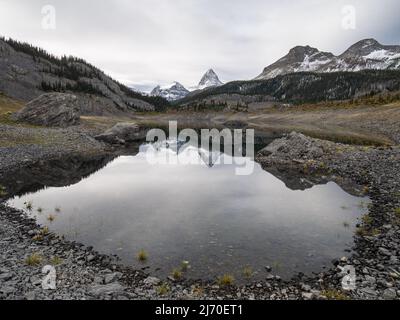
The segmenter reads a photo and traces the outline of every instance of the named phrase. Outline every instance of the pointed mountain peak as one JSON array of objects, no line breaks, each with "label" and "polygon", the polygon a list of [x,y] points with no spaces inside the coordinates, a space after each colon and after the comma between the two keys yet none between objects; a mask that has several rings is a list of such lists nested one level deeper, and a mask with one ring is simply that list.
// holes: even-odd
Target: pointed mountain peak
[{"label": "pointed mountain peak", "polygon": [[219,80],[219,79],[218,75],[215,73],[213,69],[209,69],[203,76],[200,81],[198,87],[199,89],[203,89],[208,87],[219,86],[224,84]]},{"label": "pointed mountain peak", "polygon": [[173,82],[173,83],[165,87],[168,88],[173,88],[182,89],[186,90],[186,88],[180,83],[176,81]]},{"label": "pointed mountain peak", "polygon": [[208,69],[204,76],[217,76],[217,75],[214,71],[213,69],[209,69],[209,71]]}]

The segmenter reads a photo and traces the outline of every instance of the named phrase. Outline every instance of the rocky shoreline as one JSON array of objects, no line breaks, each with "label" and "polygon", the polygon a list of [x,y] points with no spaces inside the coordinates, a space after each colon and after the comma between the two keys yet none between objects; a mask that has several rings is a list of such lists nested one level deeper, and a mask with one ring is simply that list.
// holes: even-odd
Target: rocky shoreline
[{"label": "rocky shoreline", "polygon": [[[221,287],[215,283],[202,281],[174,281],[170,279],[162,281],[147,274],[143,271],[120,265],[117,258],[100,254],[82,245],[67,241],[56,235],[46,232],[24,213],[0,203],[0,299],[191,299],[255,299],[259,300],[272,299],[400,299],[400,226],[399,204],[400,188],[400,147],[379,148],[350,146],[309,138],[297,133],[293,133],[283,138],[275,141],[258,155],[257,162],[275,174],[286,172],[302,172],[309,184],[332,180],[343,185],[346,180],[351,180],[364,187],[359,191],[369,195],[373,204],[366,210],[367,216],[360,224],[356,234],[354,251],[347,257],[339,257],[330,268],[313,277],[299,275],[287,282],[272,274],[274,270],[266,266],[265,281],[242,286]],[[43,135],[60,134],[63,138],[55,144],[42,146],[32,145],[0,147],[0,173],[11,170],[33,165],[38,161],[43,161],[73,153],[89,153],[98,154],[108,152],[106,145],[95,140],[83,133],[78,133],[71,130],[34,129],[37,135],[37,130],[43,130]],[[349,264],[355,267],[357,279],[356,290],[348,292],[341,289],[342,275],[339,268]],[[43,290],[41,285],[43,277],[42,267],[47,264],[53,264],[57,272],[57,290]],[[1,126],[0,130],[22,130],[21,134],[26,135],[32,129]],[[31,266],[27,261],[33,254],[39,259]]]}]

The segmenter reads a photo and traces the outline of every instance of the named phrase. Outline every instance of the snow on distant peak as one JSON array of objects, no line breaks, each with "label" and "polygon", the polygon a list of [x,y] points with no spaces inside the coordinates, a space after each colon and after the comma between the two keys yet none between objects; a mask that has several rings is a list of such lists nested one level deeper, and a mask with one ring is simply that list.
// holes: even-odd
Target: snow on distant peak
[{"label": "snow on distant peak", "polygon": [[198,90],[202,90],[209,87],[214,87],[223,85],[218,76],[214,71],[213,69],[209,69],[203,76],[200,81],[197,87],[193,87],[193,89]]},{"label": "snow on distant peak", "polygon": [[159,96],[164,98],[170,101],[178,100],[184,98],[189,92],[183,85],[176,81],[171,84],[163,86],[158,86],[152,90],[151,94],[149,95],[154,96]]},{"label": "snow on distant peak", "polygon": [[365,59],[380,60],[388,60],[400,58],[400,52],[398,53],[393,52],[388,50],[382,49],[381,50],[377,50],[372,52],[364,57]]},{"label": "snow on distant peak", "polygon": [[295,72],[318,72],[322,73],[344,71],[359,71],[369,69],[376,69],[380,70],[393,69],[399,69],[400,65],[400,46],[392,46],[383,45],[374,39],[364,39],[354,44],[346,50],[343,54],[336,56],[328,52],[321,52],[317,49],[307,46],[298,46],[291,49],[287,55],[264,69],[264,70],[255,80],[264,80],[273,78],[277,76]]}]

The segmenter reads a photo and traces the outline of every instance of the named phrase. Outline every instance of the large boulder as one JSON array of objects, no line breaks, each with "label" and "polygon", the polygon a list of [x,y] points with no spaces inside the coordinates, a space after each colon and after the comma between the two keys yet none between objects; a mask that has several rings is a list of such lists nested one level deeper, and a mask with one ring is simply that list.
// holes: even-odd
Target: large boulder
[{"label": "large boulder", "polygon": [[49,93],[42,95],[28,103],[25,107],[13,116],[14,120],[19,121],[26,122],[34,125],[38,125],[50,127],[66,127],[79,124],[80,120],[80,109],[78,105],[78,100],[76,96],[71,94],[55,93]]},{"label": "large boulder", "polygon": [[322,157],[326,153],[326,149],[325,145],[329,143],[321,140],[311,138],[297,132],[293,132],[280,139],[276,139],[266,147],[259,152],[258,156],[277,157],[284,159],[286,158],[293,159],[314,159]]},{"label": "large boulder", "polygon": [[113,144],[123,144],[127,143],[141,140],[146,137],[144,130],[141,130],[140,126],[135,123],[117,123],[115,126],[103,133],[95,137],[97,140],[102,141]]}]

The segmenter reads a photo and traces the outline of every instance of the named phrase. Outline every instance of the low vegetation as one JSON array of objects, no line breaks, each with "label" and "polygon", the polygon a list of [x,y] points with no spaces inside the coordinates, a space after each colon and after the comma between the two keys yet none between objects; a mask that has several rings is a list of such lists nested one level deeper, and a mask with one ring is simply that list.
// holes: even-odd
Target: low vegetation
[{"label": "low vegetation", "polygon": [[49,230],[47,226],[44,227],[40,230],[38,234],[35,235],[32,239],[32,240],[37,241],[42,241],[44,240],[44,236],[48,235],[49,234]]},{"label": "low vegetation", "polygon": [[163,296],[167,295],[170,291],[170,288],[168,284],[164,283],[162,283],[158,288],[157,286],[157,291],[158,295]]},{"label": "low vegetation", "polygon": [[182,261],[181,266],[181,270],[182,272],[186,272],[190,267],[189,261]]},{"label": "low vegetation", "polygon": [[357,227],[356,234],[360,236],[375,236],[380,234],[380,230],[373,225],[374,221],[374,219],[368,214],[366,214],[362,216],[361,221],[362,222],[360,226]]},{"label": "low vegetation", "polygon": [[219,278],[218,279],[217,283],[219,283],[217,284],[223,287],[230,286],[232,286],[234,284],[235,280],[235,278],[230,274],[225,274]]},{"label": "low vegetation", "polygon": [[139,251],[137,255],[137,259],[141,262],[144,262],[148,260],[148,255],[146,251],[142,249],[142,250]]},{"label": "low vegetation", "polygon": [[194,286],[192,290],[192,294],[197,297],[200,297],[204,295],[204,288],[198,285],[197,285],[195,286]]},{"label": "low vegetation", "polygon": [[40,232],[42,235],[48,235],[49,233],[49,228],[46,226],[42,228]]},{"label": "low vegetation", "polygon": [[171,276],[172,276],[174,280],[181,280],[183,276],[183,272],[179,269],[176,268],[172,270]]},{"label": "low vegetation", "polygon": [[328,290],[324,290],[321,294],[327,298],[329,300],[349,300],[349,297],[341,291],[334,289],[329,289]]},{"label": "low vegetation", "polygon": [[25,263],[30,266],[37,266],[41,264],[43,260],[43,258],[40,254],[36,253],[33,253],[26,258]]},{"label": "low vegetation", "polygon": [[278,261],[273,261],[272,264],[272,268],[276,270],[281,270],[282,266],[282,264]]},{"label": "low vegetation", "polygon": [[4,186],[0,185],[0,197],[5,197],[7,194],[6,188]]},{"label": "low vegetation", "polygon": [[51,265],[55,266],[59,265],[63,263],[63,261],[60,257],[56,256],[53,256],[50,260]]},{"label": "low vegetation", "polygon": [[248,279],[252,277],[254,273],[252,268],[248,266],[244,268],[243,271],[243,276]]},{"label": "low vegetation", "polygon": [[400,223],[400,207],[396,208],[394,210],[394,216],[393,223],[397,225],[399,225]]},{"label": "low vegetation", "polygon": [[0,92],[0,117],[5,116],[9,117],[14,112],[18,111],[22,108],[23,104],[23,102],[10,98],[6,96]]},{"label": "low vegetation", "polygon": [[40,234],[35,235],[32,239],[34,241],[43,241],[44,239],[43,235],[39,233]]}]

